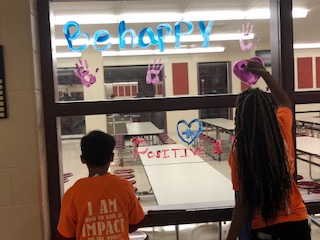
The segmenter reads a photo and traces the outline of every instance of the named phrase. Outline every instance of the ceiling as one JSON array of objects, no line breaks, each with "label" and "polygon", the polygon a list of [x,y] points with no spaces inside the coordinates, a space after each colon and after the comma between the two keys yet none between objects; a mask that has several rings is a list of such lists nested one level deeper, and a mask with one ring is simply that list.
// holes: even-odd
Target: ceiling
[{"label": "ceiling", "polygon": [[[191,12],[198,12],[228,10],[248,11],[251,10],[269,8],[269,0],[192,0],[137,0],[128,0],[126,1],[74,1],[70,2],[62,1],[53,1],[51,6],[53,10],[54,16],[59,17],[66,15],[84,15],[111,14],[120,16],[118,20],[122,20],[126,21],[126,28],[132,28],[138,35],[141,30],[150,26],[156,33],[158,24],[165,23],[171,24],[173,35],[175,22],[170,22],[168,13],[173,12],[181,14],[187,14]],[[293,0],[293,8],[304,8],[308,10],[308,14],[306,18],[294,18],[294,43],[311,43],[320,42],[320,29],[317,28],[320,21],[320,0]],[[228,20],[215,20],[210,35],[230,33],[242,33],[242,25],[246,26],[247,23],[253,26],[254,39],[252,41],[264,48],[269,47],[269,19],[254,19]],[[82,32],[86,32],[92,37],[95,32],[99,30],[104,29],[110,33],[111,37],[118,38],[118,29],[119,23],[97,24],[85,24],[79,23]],[[230,40],[226,41],[210,41],[209,47],[224,47],[226,52],[241,51],[239,44],[239,40]],[[144,21],[153,19],[160,14],[161,22],[129,23],[125,18],[121,19],[121,14],[138,14],[138,19]],[[202,48],[202,41],[195,42],[187,41],[181,43],[180,48]],[[65,40],[63,32],[63,25],[55,25],[55,38]],[[194,26],[194,30],[191,34],[201,35],[197,21],[191,21]],[[69,50],[67,46],[57,46],[57,52],[68,52]],[[174,43],[164,42],[165,49],[174,49]],[[109,51],[115,51],[119,50],[119,45],[113,44]],[[153,50],[157,50],[158,46],[152,45],[146,49]],[[181,32],[186,31],[186,26],[182,23]],[[151,13],[154,15],[147,17],[142,15],[146,13]],[[75,20],[75,17],[70,17],[65,21],[70,21]],[[127,45],[125,50],[132,50],[131,46]],[[205,19],[204,23],[207,25],[208,21]],[[202,18],[201,12],[198,17]],[[182,41],[185,36],[181,36]]]}]

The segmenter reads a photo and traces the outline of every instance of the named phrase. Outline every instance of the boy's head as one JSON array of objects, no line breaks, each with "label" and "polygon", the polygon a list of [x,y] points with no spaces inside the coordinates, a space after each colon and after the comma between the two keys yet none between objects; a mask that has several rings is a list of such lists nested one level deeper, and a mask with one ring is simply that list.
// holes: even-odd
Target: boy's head
[{"label": "boy's head", "polygon": [[84,136],[81,140],[81,147],[82,157],[87,165],[91,167],[99,167],[104,166],[111,162],[113,159],[113,152],[115,145],[115,139],[110,135],[98,130],[96,130],[91,132]]}]

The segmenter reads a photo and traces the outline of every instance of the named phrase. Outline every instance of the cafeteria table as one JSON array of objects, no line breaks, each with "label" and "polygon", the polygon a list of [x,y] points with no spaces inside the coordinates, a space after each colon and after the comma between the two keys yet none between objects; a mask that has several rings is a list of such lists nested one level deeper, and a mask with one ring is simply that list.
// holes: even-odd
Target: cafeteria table
[{"label": "cafeteria table", "polygon": [[152,122],[129,122],[131,123],[126,123],[126,126],[127,132],[123,134],[127,136],[135,137],[144,136],[142,137],[149,136],[147,137],[151,136],[151,141],[148,142],[153,144],[153,136],[158,136],[161,132],[162,134],[163,130],[161,130],[155,126]]},{"label": "cafeteria table", "polygon": [[227,119],[223,118],[212,118],[208,119],[200,119],[202,122],[206,124],[206,132],[208,131],[207,129],[208,125],[212,126],[216,128],[216,139],[220,139],[220,131],[225,131],[229,133],[230,135],[230,139],[234,132],[235,126],[234,120]]},{"label": "cafeteria table", "polygon": [[[320,166],[319,164],[312,162],[312,157],[314,156],[318,158],[320,158],[320,139],[318,138],[311,137],[307,136],[302,136],[304,137],[297,137],[296,140],[296,150],[300,152],[308,155],[309,159],[308,158],[309,168],[309,174],[311,179],[315,181],[319,181],[320,179],[320,178],[315,179],[315,178],[312,177],[312,165]],[[304,159],[298,158],[302,160]]]},{"label": "cafeteria table", "polygon": [[210,202],[230,201],[234,200],[234,193],[231,182],[230,180],[206,162],[194,162],[190,163],[186,163],[161,165],[149,165],[144,167],[158,205],[183,204]]},{"label": "cafeteria table", "polygon": [[[213,167],[198,156],[193,154],[188,157],[172,157],[165,158],[160,153],[159,158],[149,158],[146,152],[139,154],[151,187],[153,193],[157,203],[158,209],[165,211],[171,210],[186,211],[196,208],[218,208],[222,206],[234,206],[234,193],[231,181]],[[184,146],[180,144],[172,145],[159,145],[148,148],[148,151],[162,151],[174,148],[182,150]],[[176,224],[176,239],[179,240],[179,228]],[[221,222],[219,222],[219,239],[221,239]]]},{"label": "cafeteria table", "polygon": [[320,118],[318,117],[305,117],[297,116],[296,119],[297,124],[298,128],[304,127],[310,130],[312,136],[315,136],[314,132],[317,131],[318,131],[318,137],[320,133]]}]

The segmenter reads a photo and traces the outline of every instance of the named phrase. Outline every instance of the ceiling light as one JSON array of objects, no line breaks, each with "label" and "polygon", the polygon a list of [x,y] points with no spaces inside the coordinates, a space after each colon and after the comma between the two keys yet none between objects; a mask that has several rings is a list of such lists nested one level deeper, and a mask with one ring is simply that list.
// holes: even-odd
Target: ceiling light
[{"label": "ceiling light", "polygon": [[296,49],[309,49],[316,48],[320,48],[320,43],[303,43],[299,44],[293,44],[293,48]]},{"label": "ceiling light", "polygon": [[[123,56],[135,56],[162,55],[180,54],[199,53],[209,53],[220,52],[224,52],[225,48],[223,47],[211,47],[207,48],[201,48],[179,49],[166,49],[163,53],[158,50],[139,50],[109,51],[103,51],[102,54],[103,57],[110,56],[108,57]],[[57,58],[80,58],[82,53],[78,52],[60,52],[62,53],[57,53]]]},{"label": "ceiling light", "polygon": [[81,53],[79,52],[59,52],[61,53],[57,53],[55,54],[56,58],[79,58],[81,57]]},{"label": "ceiling light", "polygon": [[[228,33],[226,34],[212,34],[209,36],[209,40],[212,41],[224,41],[233,40],[246,39],[244,40],[254,39],[255,35],[255,34],[251,33],[246,36],[240,33]],[[203,36],[201,35],[189,35],[185,36],[181,36],[180,41],[181,42],[202,42],[203,40]],[[87,39],[77,39],[72,41],[73,46],[79,46],[87,44],[92,45],[93,45],[93,39],[89,40],[89,44]],[[55,39],[54,42],[55,46],[68,46],[67,40],[65,39]],[[174,43],[175,41],[175,37],[173,36],[169,36],[164,39],[165,44],[166,43]],[[117,38],[111,38],[106,42],[113,44],[119,44],[119,39]],[[131,38],[126,36],[125,40],[126,44],[131,44]],[[151,40],[147,37],[143,37],[145,43]],[[97,43],[97,45],[104,45],[107,43]]]},{"label": "ceiling light", "polygon": [[167,21],[170,22],[174,22],[182,20],[183,16],[182,14],[173,12],[164,12],[166,13],[161,12],[159,13],[156,12],[152,13],[144,13],[128,14],[124,14],[117,16],[118,22],[123,21],[127,23],[144,23],[159,22],[163,22]]},{"label": "ceiling light", "polygon": [[297,8],[293,8],[292,12],[293,18],[303,18],[307,17],[308,11],[307,9]]},{"label": "ceiling light", "polygon": [[[117,23],[121,21],[125,21],[127,23],[141,23],[164,22],[174,22],[182,20],[187,21],[198,21],[221,20],[230,20],[253,19],[270,19],[270,8],[265,8],[263,9],[257,9],[246,11],[238,11],[234,10],[226,11],[197,11],[187,12],[183,14],[172,12],[163,12],[145,13],[125,14],[117,15],[113,14],[69,15],[58,15],[53,17],[52,22],[56,25],[63,25],[69,21],[75,21],[80,24],[106,24]],[[297,8],[293,8],[292,13],[293,18],[302,18],[306,17],[308,13],[308,9]]]},{"label": "ceiling light", "polygon": [[243,11],[191,11],[193,12],[188,12],[183,15],[183,20],[188,21],[200,21],[219,20],[237,20],[244,19],[245,17],[245,12]]},{"label": "ceiling light", "polygon": [[113,23],[113,24],[117,23],[117,15],[111,14],[87,14],[83,15],[62,15],[54,16],[53,20],[52,21],[54,25],[63,25],[67,23],[69,21],[74,21],[78,23],[79,24],[109,24]]}]

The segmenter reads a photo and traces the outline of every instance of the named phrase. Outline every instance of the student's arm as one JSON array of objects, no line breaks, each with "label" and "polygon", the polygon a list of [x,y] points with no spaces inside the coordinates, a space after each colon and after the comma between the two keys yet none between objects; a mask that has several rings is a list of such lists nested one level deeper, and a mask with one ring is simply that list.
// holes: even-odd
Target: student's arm
[{"label": "student's arm", "polygon": [[62,235],[61,235],[58,231],[56,240],[76,240],[76,237],[71,238],[67,238]]},{"label": "student's arm", "polygon": [[240,233],[243,226],[244,226],[248,213],[248,209],[247,207],[239,197],[239,193],[240,192],[236,191],[236,203],[233,212],[231,223],[228,235],[226,239],[227,240],[236,240]]},{"label": "student's arm", "polygon": [[140,223],[137,224],[133,225],[129,225],[129,233],[135,232],[140,226],[139,227]]},{"label": "student's arm", "polygon": [[287,94],[275,80],[271,74],[264,68],[264,66],[257,62],[252,61],[248,61],[248,65],[247,65],[246,69],[251,72],[262,77],[271,91],[272,95],[279,107],[282,106],[287,107],[291,109],[291,103],[289,98]]}]

